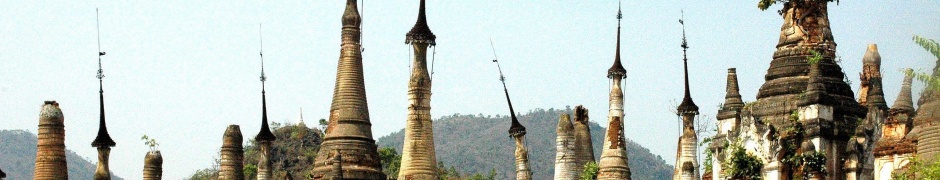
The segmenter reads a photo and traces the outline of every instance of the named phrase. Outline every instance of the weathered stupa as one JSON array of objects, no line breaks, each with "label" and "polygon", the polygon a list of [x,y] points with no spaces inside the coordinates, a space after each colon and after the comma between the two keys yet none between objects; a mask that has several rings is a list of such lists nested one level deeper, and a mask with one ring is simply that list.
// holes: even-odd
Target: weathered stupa
[{"label": "weathered stupa", "polygon": [[623,83],[622,80],[626,78],[626,71],[621,64],[620,47],[620,21],[622,18],[622,12],[618,9],[617,19],[618,19],[616,50],[613,66],[608,70],[607,77],[612,80],[611,92],[609,94],[609,101],[608,130],[605,135],[604,143],[601,154],[597,179],[600,180],[627,180],[631,179],[631,174],[628,162],[628,155],[626,149],[626,143],[624,135],[624,124],[623,120],[624,116],[623,108],[624,104],[624,94],[621,87]]},{"label": "weathered stupa", "polygon": [[360,28],[361,18],[358,12],[356,0],[347,0],[345,11],[342,17],[342,48],[337,70],[337,81],[335,85],[334,94],[329,117],[329,124],[325,132],[325,136],[314,164],[314,168],[310,174],[315,179],[331,179],[333,169],[327,162],[335,156],[342,155],[342,177],[346,179],[362,180],[385,180],[386,176],[382,171],[381,165],[377,150],[377,146],[371,132],[372,125],[370,121],[363,77],[362,55],[360,41]]},{"label": "weathered stupa", "polygon": [[427,66],[427,47],[436,45],[435,41],[436,37],[428,27],[425,15],[425,0],[420,0],[418,18],[413,28],[407,33],[405,42],[412,45],[414,52],[414,57],[410,79],[408,86],[409,103],[402,154],[401,164],[398,179],[411,179],[422,180],[438,179],[437,161],[435,151],[433,129],[430,112],[431,88],[432,83]]},{"label": "weathered stupa", "polygon": [[223,137],[223,142],[220,153],[220,163],[218,179],[221,180],[244,180],[243,165],[244,153],[242,143],[243,140],[239,125],[229,125],[225,131]]},{"label": "weathered stupa", "polygon": [[588,109],[584,108],[581,104],[575,107],[573,116],[574,116],[573,120],[574,134],[576,143],[575,154],[576,159],[575,161],[577,165],[574,169],[579,173],[583,171],[585,164],[591,162],[595,162],[594,153],[589,123]]},{"label": "weathered stupa", "polygon": [[37,152],[33,179],[40,180],[55,180],[68,179],[68,174],[65,150],[65,143],[64,117],[57,101],[45,101],[40,114],[38,129],[38,135]]},{"label": "weathered stupa", "polygon": [[161,154],[159,150],[153,150],[148,152],[145,156],[143,172],[143,180],[162,180],[162,169],[163,159]]},{"label": "weathered stupa", "polygon": [[[927,84],[918,101],[918,106],[914,120],[914,129],[912,133],[916,133],[917,150],[916,151],[919,159],[926,162],[935,161],[940,155],[940,91],[934,88],[937,84]],[[937,60],[937,63],[933,69],[932,77],[940,77],[940,60]]]},{"label": "weathered stupa", "polygon": [[906,137],[911,130],[913,125],[913,119],[915,110],[912,99],[911,86],[913,78],[910,72],[914,72],[910,69],[906,69],[907,74],[902,84],[899,94],[891,108],[888,111],[888,115],[881,128],[882,136],[878,139],[875,147],[873,150],[874,159],[874,179],[890,179],[894,171],[903,167],[910,161],[907,159],[914,155],[916,148],[916,144]]},{"label": "weathered stupa", "polygon": [[261,75],[260,80],[262,83],[262,124],[261,128],[259,132],[254,139],[260,146],[260,155],[258,164],[257,169],[257,174],[256,179],[261,180],[267,180],[273,178],[273,169],[271,159],[272,143],[276,140],[276,136],[269,130],[266,107],[266,99],[264,85],[266,78],[263,67],[263,52],[259,52],[259,56],[261,57]]},{"label": "weathered stupa", "polygon": [[[770,151],[761,156],[771,157],[764,162],[764,178],[774,179],[791,175],[800,165],[781,161],[786,156],[797,153],[817,153],[825,156],[826,173],[822,173],[826,178],[843,179],[846,174],[843,169],[845,160],[850,153],[846,147],[851,136],[855,135],[858,119],[864,119],[866,110],[854,99],[851,87],[843,80],[845,76],[841,68],[835,61],[836,46],[829,24],[827,5],[829,0],[810,0],[808,1],[791,1],[784,3],[782,11],[783,23],[777,48],[765,77],[765,82],[758,92],[757,99],[749,109],[754,121],[778,130],[799,129],[804,133],[781,132],[780,138],[773,137],[767,140],[784,139],[777,145],[797,148],[764,147]],[[811,66],[818,66],[819,75],[810,76]],[[808,63],[808,59],[819,56],[817,63]],[[803,171],[817,171],[819,167],[808,167]],[[774,158],[774,153],[781,154]]]},{"label": "weathered stupa", "polygon": [[577,166],[575,152],[576,144],[573,132],[573,126],[571,122],[569,114],[561,114],[559,120],[556,130],[556,151],[554,175],[554,180],[564,180],[577,179],[580,172],[577,172],[575,168]]},{"label": "weathered stupa", "polygon": [[681,116],[682,124],[682,133],[678,142],[675,167],[673,179],[678,180],[691,180],[700,179],[700,175],[698,170],[699,166],[697,160],[697,148],[698,140],[694,126],[695,116],[699,114],[699,107],[695,104],[690,95],[688,75],[688,69],[686,52],[689,47],[686,40],[684,27],[684,23],[680,18],[680,21],[683,25],[683,40],[681,46],[683,50],[684,80],[684,96],[683,100],[677,108],[677,115]]},{"label": "weathered stupa", "polygon": [[111,148],[115,146],[116,144],[110,136],[107,129],[105,118],[105,114],[103,98],[103,70],[101,64],[101,57],[107,53],[99,51],[99,68],[97,72],[97,77],[99,80],[99,105],[100,109],[99,128],[96,137],[91,144],[92,147],[96,147],[98,152],[98,159],[96,171],[94,175],[94,180],[110,180],[111,176],[109,168],[109,156]]},{"label": "weathered stupa", "polygon": [[874,170],[874,156],[873,151],[878,141],[882,136],[882,126],[888,114],[889,109],[885,100],[882,81],[881,68],[881,57],[878,51],[876,44],[870,44],[866,52],[863,57],[863,68],[860,74],[860,84],[859,103],[867,108],[867,114],[864,120],[857,126],[854,137],[849,141],[854,141],[855,147],[846,147],[849,148],[854,148],[857,153],[853,159],[851,154],[847,160],[845,169],[847,179],[872,179]]},{"label": "weathered stupa", "polygon": [[729,141],[729,136],[734,136],[738,131],[741,119],[740,114],[744,105],[739,89],[736,71],[736,68],[729,68],[727,77],[725,101],[717,113],[717,132],[709,146],[708,150],[713,152],[712,167],[704,167],[711,169],[705,172],[711,172],[710,176],[714,179],[720,179],[723,177],[724,173],[721,168],[722,164],[725,163],[725,158],[720,156],[730,142]]}]

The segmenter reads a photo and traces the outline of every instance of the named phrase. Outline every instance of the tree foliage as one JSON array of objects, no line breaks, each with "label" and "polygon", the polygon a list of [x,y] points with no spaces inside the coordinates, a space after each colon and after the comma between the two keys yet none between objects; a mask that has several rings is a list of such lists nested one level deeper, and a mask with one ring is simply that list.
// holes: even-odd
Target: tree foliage
[{"label": "tree foliage", "polygon": [[[758,4],[758,8],[761,10],[766,10],[770,7],[775,4],[784,4],[789,2],[800,3],[807,1],[820,1],[818,0],[759,0]],[[840,1],[838,0],[825,0],[825,1],[838,3]]]},{"label": "tree foliage", "polygon": [[913,37],[913,41],[917,44],[922,47],[934,56],[937,60],[937,67],[933,68],[934,73],[932,74],[922,71],[924,70],[910,71],[905,71],[905,73],[926,84],[928,90],[940,91],[940,75],[937,68],[940,68],[940,44],[935,40],[915,35]]},{"label": "tree foliage", "polygon": [[593,180],[597,179],[599,169],[598,165],[595,162],[591,161],[584,164],[584,168],[582,172],[580,174],[580,179],[583,180]]},{"label": "tree foliage", "polygon": [[378,150],[378,152],[384,173],[389,177],[397,177],[400,169],[401,160],[402,156],[396,152],[398,151],[391,147],[383,147]]},{"label": "tree foliage", "polygon": [[753,180],[761,180],[761,170],[763,167],[763,163],[757,156],[747,153],[744,147],[739,143],[734,143],[729,147],[730,153],[729,159],[722,164],[723,169],[727,169],[726,175],[732,179]]},{"label": "tree foliage", "polygon": [[910,162],[907,166],[908,170],[896,171],[892,174],[892,179],[901,180],[928,179],[940,179],[940,156],[938,156],[938,159],[931,162],[923,162],[916,156],[909,158]]}]

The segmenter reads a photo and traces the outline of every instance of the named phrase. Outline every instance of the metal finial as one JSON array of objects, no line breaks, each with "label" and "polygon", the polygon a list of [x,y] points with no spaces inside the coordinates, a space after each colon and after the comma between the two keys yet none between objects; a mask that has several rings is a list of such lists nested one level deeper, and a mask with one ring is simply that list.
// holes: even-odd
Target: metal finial
[{"label": "metal finial", "polygon": [[266,77],[264,73],[263,48],[263,38],[261,30],[261,23],[259,23],[259,36],[260,44],[259,51],[259,55],[261,58],[261,73],[260,80],[262,83],[262,84],[266,81]]},{"label": "metal finial", "polygon": [[621,12],[622,6],[622,2],[620,1],[618,1],[618,12],[617,16],[618,22],[622,19],[622,10]]},{"label": "metal finial", "polygon": [[684,20],[684,11],[682,11],[682,15],[679,21],[682,26],[682,30],[683,34],[682,44],[681,46],[684,50],[689,48],[688,44],[687,43],[685,32]]},{"label": "metal finial", "polygon": [[98,43],[99,59],[98,57],[99,65],[99,69],[98,69],[96,77],[100,80],[104,78],[102,65],[101,60],[101,56],[103,56],[107,53],[102,51],[101,52],[100,41],[100,23],[98,19],[98,10],[96,7],[96,23],[97,39]]},{"label": "metal finial", "polygon": [[503,82],[504,90],[505,88],[505,76],[504,78],[502,71],[501,73],[501,68],[498,62],[498,59],[492,39],[490,39],[491,44],[491,48],[493,52],[494,56],[494,58],[492,62],[494,62],[497,64],[500,75],[500,81]]}]

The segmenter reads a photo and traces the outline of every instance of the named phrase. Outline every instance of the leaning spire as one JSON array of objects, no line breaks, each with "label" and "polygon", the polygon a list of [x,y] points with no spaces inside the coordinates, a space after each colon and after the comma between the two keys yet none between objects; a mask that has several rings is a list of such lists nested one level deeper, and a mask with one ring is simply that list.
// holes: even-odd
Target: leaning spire
[{"label": "leaning spire", "polygon": [[[516,167],[516,180],[530,180],[532,175],[528,159],[528,152],[525,138],[526,132],[526,128],[519,122],[513,109],[505,83],[505,78],[501,70],[498,60],[495,56],[495,47],[493,47],[494,51],[494,62],[496,63],[500,74],[500,80],[504,88],[504,92],[506,97],[510,112],[511,125],[509,131],[510,137],[514,139],[515,143],[515,154],[514,152]],[[492,47],[492,40],[491,45]]]}]

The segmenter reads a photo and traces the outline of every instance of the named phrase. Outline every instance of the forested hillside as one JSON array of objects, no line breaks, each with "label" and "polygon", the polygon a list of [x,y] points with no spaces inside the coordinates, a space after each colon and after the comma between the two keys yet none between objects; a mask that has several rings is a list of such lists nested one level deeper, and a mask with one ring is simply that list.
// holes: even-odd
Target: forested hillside
[{"label": "forested hillside", "polygon": [[[33,179],[34,167],[36,158],[37,144],[38,143],[36,135],[23,130],[0,130],[0,167],[7,175],[7,179]],[[74,152],[70,150],[66,150],[66,156],[69,179],[91,179],[95,171],[95,165],[91,160],[87,160],[78,155]],[[115,175],[112,171],[112,179],[123,179]],[[89,146],[81,148],[94,148]],[[115,161],[112,158],[112,163]]]},{"label": "forested hillside", "polygon": [[[510,123],[508,116],[492,117],[488,115],[465,115],[455,114],[436,119],[433,123],[436,153],[438,161],[442,162],[447,166],[454,166],[462,173],[467,174],[474,173],[487,174],[495,168],[497,174],[496,179],[514,179],[514,143],[507,133]],[[571,110],[537,109],[516,117],[527,129],[526,139],[529,150],[529,158],[533,174],[533,179],[552,179],[554,171],[555,145],[556,139],[556,127],[560,113],[570,113]],[[667,164],[660,156],[652,154],[645,148],[628,139],[627,144],[630,164],[634,179],[671,179],[673,167]],[[379,147],[394,147],[398,153],[402,150],[404,130],[377,139]],[[591,121],[592,140],[595,152],[595,159],[599,158],[605,129]],[[592,117],[592,121],[606,122],[606,117]]]}]

